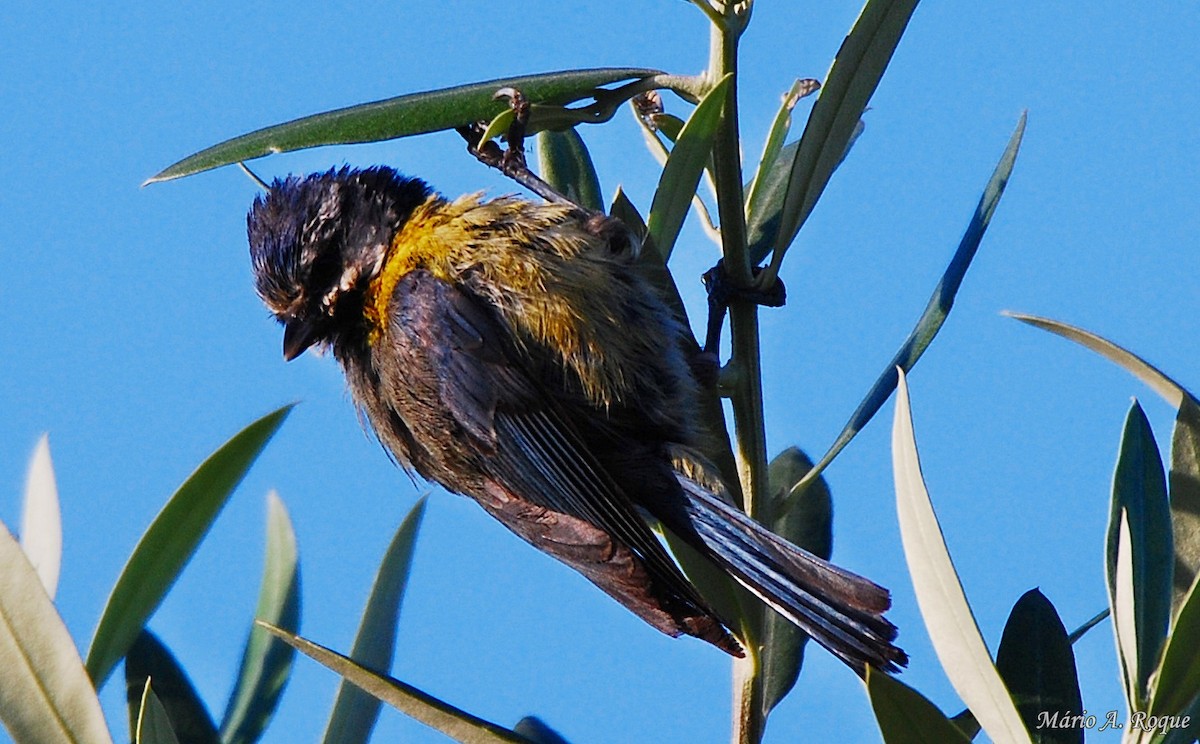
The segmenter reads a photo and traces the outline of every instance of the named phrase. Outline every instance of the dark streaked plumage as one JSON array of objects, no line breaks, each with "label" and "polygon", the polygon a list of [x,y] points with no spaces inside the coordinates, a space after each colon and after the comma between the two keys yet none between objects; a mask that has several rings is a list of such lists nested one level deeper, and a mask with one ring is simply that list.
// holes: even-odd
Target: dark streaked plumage
[{"label": "dark streaked plumage", "polygon": [[684,352],[684,330],[634,267],[635,245],[619,223],[571,206],[532,203],[517,198],[444,200],[422,183],[386,168],[344,169],[276,182],[254,205],[247,221],[256,286],[266,305],[285,326],[285,356],[290,360],[314,344],[329,347],[344,369],[354,400],[385,447],[405,467],[471,498],[522,538],[568,564],[655,627],[671,635],[692,634],[738,656],[742,650],[723,622],[683,575],[645,522],[646,515],[658,520],[860,672],[865,663],[890,670],[907,659],[891,642],[896,629],[881,616],[891,602],[885,589],[818,559],[777,537],[722,500],[712,469],[694,450],[701,433],[692,419],[699,391]]}]

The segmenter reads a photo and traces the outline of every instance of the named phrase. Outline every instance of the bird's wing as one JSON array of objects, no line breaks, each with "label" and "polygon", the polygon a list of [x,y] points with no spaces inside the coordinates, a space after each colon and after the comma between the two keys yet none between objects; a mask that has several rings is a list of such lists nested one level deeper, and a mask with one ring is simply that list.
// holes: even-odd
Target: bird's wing
[{"label": "bird's wing", "polygon": [[436,398],[433,407],[451,418],[443,422],[459,429],[487,482],[468,493],[518,535],[575,568],[657,628],[673,634],[684,632],[704,638],[733,653],[738,649],[706,603],[667,554],[630,499],[584,444],[571,416],[600,415],[591,409],[570,412],[559,396],[551,396],[531,374],[508,331],[480,299],[422,270],[407,273],[397,284],[389,311],[390,374],[398,378],[384,383],[396,392],[393,404],[418,439],[421,414],[404,412],[405,405],[430,407],[431,401],[403,400],[404,390],[419,382]]}]

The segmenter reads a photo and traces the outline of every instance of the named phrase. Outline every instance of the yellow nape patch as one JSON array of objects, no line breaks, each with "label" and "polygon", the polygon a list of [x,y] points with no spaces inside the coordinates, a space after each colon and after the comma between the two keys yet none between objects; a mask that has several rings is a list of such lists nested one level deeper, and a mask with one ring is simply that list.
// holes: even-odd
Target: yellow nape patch
[{"label": "yellow nape patch", "polygon": [[[643,365],[631,365],[628,361],[661,352],[675,342],[647,308],[629,315],[641,306],[626,286],[615,280],[614,268],[604,248],[572,209],[558,205],[535,204],[507,196],[485,202],[477,194],[448,201],[435,196],[417,208],[395,235],[380,270],[369,284],[364,308],[369,344],[376,344],[387,332],[390,305],[398,281],[411,271],[423,270],[448,283],[466,289],[491,306],[527,354],[553,354],[591,403],[603,409],[626,398],[637,388],[653,387],[657,381],[641,379]],[[638,332],[625,328],[632,320]]]},{"label": "yellow nape patch", "polygon": [[433,196],[416,209],[393,238],[380,270],[369,284],[363,313],[369,328],[368,343],[374,345],[387,326],[388,308],[395,288],[400,279],[411,271],[421,268],[428,270],[440,279],[451,280],[451,248],[447,243],[446,228],[453,228],[455,218],[460,215],[460,210],[446,210],[447,204],[441,197]]}]

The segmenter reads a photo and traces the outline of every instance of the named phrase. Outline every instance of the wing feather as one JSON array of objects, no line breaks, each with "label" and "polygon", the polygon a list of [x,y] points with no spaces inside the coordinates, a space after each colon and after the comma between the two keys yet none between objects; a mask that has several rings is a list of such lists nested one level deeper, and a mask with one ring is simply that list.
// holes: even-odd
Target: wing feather
[{"label": "wing feather", "polygon": [[[470,461],[481,471],[486,484],[473,487],[468,479],[450,481],[455,469],[439,464],[437,458],[450,456],[436,451],[424,468],[418,459],[413,464],[424,475],[471,496],[526,539],[573,566],[645,618],[665,610],[677,621],[672,630],[651,619],[651,623],[669,632],[691,632],[734,652],[737,646],[649,528],[630,497],[589,450],[572,418],[597,414],[590,409],[575,411],[559,396],[551,395],[531,371],[529,343],[521,347],[485,302],[423,270],[407,273],[396,285],[387,342],[391,345],[383,375],[392,405],[420,440],[444,442],[450,434],[462,440],[453,455],[460,462]],[[507,494],[547,511],[579,520],[599,530],[643,565],[651,584],[628,592],[628,555],[613,564],[611,577],[597,576],[597,566],[572,559],[568,551],[544,544],[557,538],[545,530],[549,517],[538,509],[502,508],[487,502],[496,485]],[[577,539],[579,530],[563,527],[561,537],[566,543]],[[541,520],[536,529],[519,521]],[[546,360],[556,359],[547,349]]]}]

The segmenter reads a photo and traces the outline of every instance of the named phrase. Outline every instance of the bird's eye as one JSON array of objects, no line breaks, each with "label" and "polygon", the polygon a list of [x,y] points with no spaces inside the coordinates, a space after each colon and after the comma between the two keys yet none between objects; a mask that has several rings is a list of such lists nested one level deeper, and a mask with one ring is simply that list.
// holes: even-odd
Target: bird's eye
[{"label": "bird's eye", "polygon": [[310,290],[320,294],[324,294],[333,287],[340,277],[341,269],[341,263],[336,251],[326,249],[322,251],[315,259],[310,270],[307,284]]}]

